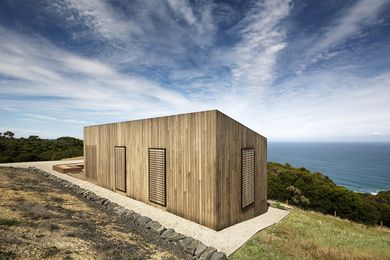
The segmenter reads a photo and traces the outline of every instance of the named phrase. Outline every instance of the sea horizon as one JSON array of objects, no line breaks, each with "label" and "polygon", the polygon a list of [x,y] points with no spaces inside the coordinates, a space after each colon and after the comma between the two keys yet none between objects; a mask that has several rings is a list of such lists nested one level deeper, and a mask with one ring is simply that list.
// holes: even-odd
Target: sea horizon
[{"label": "sea horizon", "polygon": [[268,162],[275,162],[283,164],[288,163],[295,167],[304,167],[313,172],[318,172],[329,177],[338,185],[343,186],[352,191],[356,192],[376,194],[381,191],[390,190],[390,150],[390,142],[368,141],[327,141],[268,141]]}]

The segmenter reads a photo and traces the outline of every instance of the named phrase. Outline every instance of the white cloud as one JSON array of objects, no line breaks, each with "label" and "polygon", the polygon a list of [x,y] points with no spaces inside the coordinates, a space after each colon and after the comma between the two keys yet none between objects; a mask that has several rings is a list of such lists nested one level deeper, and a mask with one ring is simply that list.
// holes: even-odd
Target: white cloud
[{"label": "white cloud", "polygon": [[383,10],[385,6],[390,3],[390,0],[360,0],[337,19],[336,19],[319,40],[315,44],[314,48],[310,51],[314,52],[324,50],[336,45],[342,43],[349,38],[354,35],[360,32],[362,28],[364,28],[375,23],[378,16]]},{"label": "white cloud", "polygon": [[[28,107],[31,107],[44,117],[53,112],[68,111],[60,116],[64,118],[72,118],[71,112],[75,109],[97,111],[114,111],[119,115],[131,114],[138,117],[149,116],[151,110],[155,115],[170,111],[182,111],[184,106],[187,110],[192,108],[194,103],[177,91],[161,87],[158,83],[139,77],[126,75],[118,72],[113,68],[99,61],[90,59],[59,49],[43,39],[28,38],[0,27],[0,32],[3,36],[0,41],[0,74],[16,78],[16,80],[0,80],[0,95],[15,95],[29,97],[29,101],[22,100],[2,101],[2,106],[6,106],[23,111],[28,111]],[[29,96],[37,96],[58,97],[63,99],[52,101],[35,100]],[[7,47],[11,41],[17,51],[12,51]],[[40,55],[41,51],[45,49],[45,55]]]},{"label": "white cloud", "polygon": [[239,25],[242,40],[238,43],[234,49],[234,53],[232,57],[234,60],[232,72],[235,80],[242,81],[246,84],[250,83],[258,85],[265,81],[269,80],[273,78],[274,67],[278,53],[287,45],[284,38],[285,33],[280,25],[283,19],[288,16],[290,9],[290,0],[279,0],[277,1],[259,1],[256,5]]},{"label": "white cloud", "polygon": [[197,22],[197,20],[194,15],[191,8],[190,4],[185,0],[167,0],[167,1],[169,5],[172,9],[174,11],[181,15],[185,19],[188,24],[193,25]]},{"label": "white cloud", "polygon": [[71,23],[73,22],[77,23],[81,20],[85,26],[89,27],[93,31],[106,39],[111,40],[128,39],[132,33],[136,33],[140,30],[138,26],[133,23],[123,15],[118,14],[109,3],[103,0],[66,0],[59,2],[49,2],[50,6],[54,8]]},{"label": "white cloud", "polygon": [[198,11],[198,17],[195,16],[193,9],[190,3],[186,0],[167,0],[167,2],[172,11],[179,17],[181,17],[190,25],[196,28],[198,33],[204,37],[207,37],[207,34],[211,33],[215,28],[213,21],[212,13],[213,7],[212,1],[209,3],[198,6],[199,10]]},{"label": "white cloud", "polygon": [[279,87],[283,88],[277,95],[273,93],[272,100],[266,106],[265,110],[259,111],[258,116],[263,119],[251,124],[256,128],[262,128],[266,135],[272,139],[318,139],[345,136],[359,140],[359,137],[371,135],[372,132],[390,133],[390,102],[390,74],[385,73],[372,78],[364,78],[357,76],[340,73],[336,71],[318,72],[308,75],[303,75]]}]

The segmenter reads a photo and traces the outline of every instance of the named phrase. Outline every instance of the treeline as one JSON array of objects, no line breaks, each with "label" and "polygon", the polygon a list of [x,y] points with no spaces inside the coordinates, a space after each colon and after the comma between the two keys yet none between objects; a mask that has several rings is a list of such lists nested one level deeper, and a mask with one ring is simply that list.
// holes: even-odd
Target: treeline
[{"label": "treeline", "polygon": [[289,164],[268,163],[268,198],[284,202],[286,201],[299,207],[313,210],[328,214],[335,214],[340,217],[352,220],[358,222],[371,225],[380,224],[390,227],[390,191],[380,192],[376,195],[365,193],[359,193],[353,192],[344,187],[336,185],[330,178],[319,173],[313,173],[304,168],[297,168],[293,167]]},{"label": "treeline", "polygon": [[27,138],[14,138],[14,134],[9,131],[0,134],[0,163],[16,162],[35,161],[60,160],[60,159],[74,157],[83,155],[83,141],[72,137],[63,137],[53,140],[41,139],[37,136],[32,135]]}]

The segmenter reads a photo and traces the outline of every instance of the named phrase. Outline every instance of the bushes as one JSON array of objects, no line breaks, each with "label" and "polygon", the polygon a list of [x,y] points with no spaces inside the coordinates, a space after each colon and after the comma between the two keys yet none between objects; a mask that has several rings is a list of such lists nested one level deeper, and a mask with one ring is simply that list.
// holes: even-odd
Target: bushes
[{"label": "bushes", "polygon": [[33,161],[60,160],[60,159],[74,157],[83,155],[83,141],[72,137],[61,137],[54,140],[40,139],[39,136],[31,136],[27,138],[15,138],[12,132],[7,131],[6,133],[0,135],[0,163],[14,162]]},{"label": "bushes", "polygon": [[390,191],[385,192],[381,192],[376,195],[356,193],[351,191],[344,187],[336,185],[330,178],[319,173],[313,173],[304,168],[295,168],[288,164],[284,165],[270,162],[268,165],[268,197],[275,200],[286,201],[303,208],[307,208],[327,214],[332,214],[336,213],[340,217],[367,224],[378,224],[382,221],[383,225],[390,226]]}]

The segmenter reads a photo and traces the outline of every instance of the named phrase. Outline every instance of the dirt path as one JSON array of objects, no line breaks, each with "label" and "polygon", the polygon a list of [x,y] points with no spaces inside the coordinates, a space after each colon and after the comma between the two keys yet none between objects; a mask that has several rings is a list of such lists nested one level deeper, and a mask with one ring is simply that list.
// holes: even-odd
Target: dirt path
[{"label": "dirt path", "polygon": [[64,191],[59,184],[53,182],[41,175],[33,173],[23,169],[7,168],[0,168],[0,259],[7,258],[45,259],[49,258],[56,259],[183,259],[189,258],[179,247],[160,238],[151,231],[140,228],[131,223],[127,223],[124,219],[101,208],[80,196]]}]

